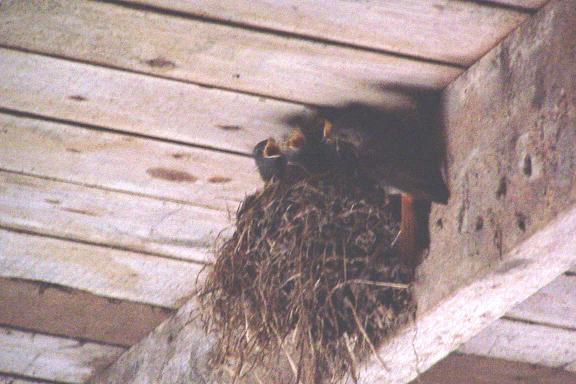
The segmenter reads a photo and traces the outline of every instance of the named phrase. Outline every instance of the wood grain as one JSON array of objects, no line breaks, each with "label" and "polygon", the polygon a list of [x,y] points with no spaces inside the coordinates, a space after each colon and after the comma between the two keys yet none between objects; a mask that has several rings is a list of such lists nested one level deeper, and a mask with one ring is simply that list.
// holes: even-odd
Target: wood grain
[{"label": "wood grain", "polygon": [[517,305],[506,314],[509,317],[563,327],[576,329],[576,276],[572,276],[562,275],[523,302]]},{"label": "wood grain", "polygon": [[576,382],[576,375],[557,369],[535,365],[478,356],[453,353],[441,361],[425,373],[418,379],[410,384],[464,384],[468,383],[475,384],[571,384]]},{"label": "wood grain", "polygon": [[389,2],[372,0],[357,2],[341,0],[287,0],[273,1],[227,0],[214,2],[179,0],[128,0],[132,3],[149,5],[228,22],[280,31],[329,41],[333,41],[412,56],[469,66],[494,46],[529,15],[521,12],[487,6],[478,3],[440,0],[408,0]]},{"label": "wood grain", "polygon": [[279,137],[287,133],[287,127],[280,122],[283,116],[306,111],[301,105],[203,87],[185,83],[63,60],[39,55],[0,48],[0,107],[124,131],[209,147],[251,154],[253,145],[270,136]]},{"label": "wood grain", "polygon": [[6,170],[29,173],[109,189],[129,192],[187,203],[202,207],[234,212],[244,195],[260,186],[261,182],[251,158],[150,140],[119,134],[80,128],[74,126],[0,114],[0,167]]},{"label": "wood grain", "polygon": [[576,331],[550,327],[541,325],[501,319],[492,324],[472,339],[467,342],[458,350],[462,353],[480,355],[509,360],[555,367],[561,367],[576,360]]},{"label": "wood grain", "polygon": [[149,256],[143,256],[136,253],[117,250],[43,237],[0,230],[0,277],[32,280],[59,285],[89,292],[95,295],[171,308],[177,308],[194,290],[196,276],[201,268],[198,264]]},{"label": "wood grain", "polygon": [[226,213],[200,207],[89,187],[0,171],[0,226],[47,235],[98,244],[173,258],[206,263],[209,258],[209,250],[213,245],[216,235],[231,226]]},{"label": "wood grain", "polygon": [[29,280],[0,278],[0,301],[2,309],[0,313],[0,324],[47,334],[64,336],[122,346],[129,347],[139,341],[170,315],[172,311],[166,308],[108,298],[58,285]]},{"label": "wood grain", "polygon": [[97,371],[104,368],[115,360],[125,349],[118,347],[92,343],[85,343],[76,340],[20,331],[0,326],[0,371],[7,373],[19,374],[27,377],[73,383],[83,383]]},{"label": "wood grain", "polygon": [[[392,105],[406,101],[395,92],[384,92],[384,88],[397,87],[441,89],[462,72],[461,68],[412,60],[399,57],[242,29],[219,24],[137,10],[107,3],[89,2],[71,2],[63,0],[36,0],[23,2],[3,2],[0,6],[0,44],[69,58],[227,89],[310,104],[331,104],[355,101]],[[114,25],[114,33],[109,32]]]}]

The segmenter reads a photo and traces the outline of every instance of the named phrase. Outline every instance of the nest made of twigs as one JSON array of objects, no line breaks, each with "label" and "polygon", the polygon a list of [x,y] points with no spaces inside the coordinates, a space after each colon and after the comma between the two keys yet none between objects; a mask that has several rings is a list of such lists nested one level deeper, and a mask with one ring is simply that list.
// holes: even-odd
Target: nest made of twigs
[{"label": "nest made of twigs", "polygon": [[254,372],[261,383],[289,382],[285,379],[269,379],[278,376],[280,360],[284,359],[290,372],[290,383],[335,383],[348,376],[357,381],[359,363],[377,348],[379,344],[409,319],[415,310],[410,288],[413,277],[412,269],[402,263],[392,246],[399,232],[398,203],[376,184],[351,167],[347,169],[341,167],[319,175],[308,175],[297,168],[289,169],[285,177],[267,183],[263,189],[247,197],[237,212],[236,230],[231,238],[220,243],[215,252],[215,263],[210,267],[198,295],[206,329],[215,335],[217,341],[211,364],[225,370],[236,380]]}]

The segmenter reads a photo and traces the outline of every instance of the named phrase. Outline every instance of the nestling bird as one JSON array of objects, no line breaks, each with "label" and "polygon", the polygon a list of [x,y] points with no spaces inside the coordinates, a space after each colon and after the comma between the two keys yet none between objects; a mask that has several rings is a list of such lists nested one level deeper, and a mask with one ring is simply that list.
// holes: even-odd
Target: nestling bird
[{"label": "nestling bird", "polygon": [[253,155],[259,172],[262,179],[266,182],[275,177],[281,177],[286,165],[286,157],[282,152],[280,147],[273,138],[269,138],[258,143],[253,150]]},{"label": "nestling bird", "polygon": [[301,168],[310,174],[316,174],[325,172],[336,166],[338,161],[337,154],[334,146],[324,140],[323,130],[321,126],[309,126],[305,127],[299,127],[293,130],[287,141],[285,152],[288,166],[296,166]]}]

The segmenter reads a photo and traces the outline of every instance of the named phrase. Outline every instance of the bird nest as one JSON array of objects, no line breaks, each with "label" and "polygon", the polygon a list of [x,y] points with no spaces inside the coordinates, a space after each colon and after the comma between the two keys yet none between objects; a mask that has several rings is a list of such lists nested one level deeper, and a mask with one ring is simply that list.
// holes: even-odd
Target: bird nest
[{"label": "bird nest", "polygon": [[[207,331],[215,335],[216,343],[211,361],[213,365],[228,373],[234,382],[248,376],[262,383],[335,383],[347,377],[357,382],[360,362],[375,352],[379,345],[413,315],[415,306],[411,291],[413,267],[405,265],[393,248],[400,224],[398,201],[353,167],[342,167],[320,174],[310,175],[295,167],[289,167],[282,179],[273,179],[261,190],[246,197],[237,213],[235,232],[230,239],[220,241],[215,252],[216,257],[198,293],[202,317]],[[289,372],[289,378],[279,378],[280,372]]]}]

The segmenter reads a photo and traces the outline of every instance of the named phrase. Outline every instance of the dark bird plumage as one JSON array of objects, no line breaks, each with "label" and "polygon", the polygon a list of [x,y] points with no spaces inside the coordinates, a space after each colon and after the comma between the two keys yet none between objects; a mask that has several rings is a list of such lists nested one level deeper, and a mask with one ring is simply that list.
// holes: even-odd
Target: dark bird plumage
[{"label": "dark bird plumage", "polygon": [[317,127],[327,120],[330,124],[328,135],[322,140],[338,151],[342,143],[346,143],[355,152],[360,167],[372,177],[384,185],[398,189],[417,198],[446,204],[449,194],[438,165],[430,160],[425,154],[417,135],[425,128],[416,114],[401,113],[356,103],[352,103],[338,107],[319,107],[314,115],[294,115],[287,118],[288,124],[299,127],[306,126]]},{"label": "dark bird plumage", "polygon": [[287,165],[300,167],[308,173],[320,173],[325,172],[337,165],[337,154],[334,147],[328,143],[323,139],[322,126],[312,126],[300,127],[293,130],[288,139],[286,153]]}]

